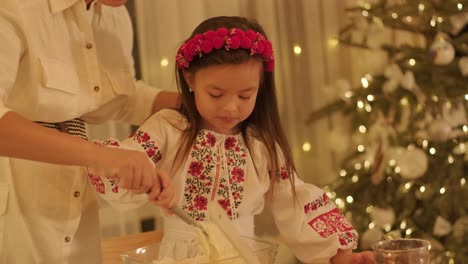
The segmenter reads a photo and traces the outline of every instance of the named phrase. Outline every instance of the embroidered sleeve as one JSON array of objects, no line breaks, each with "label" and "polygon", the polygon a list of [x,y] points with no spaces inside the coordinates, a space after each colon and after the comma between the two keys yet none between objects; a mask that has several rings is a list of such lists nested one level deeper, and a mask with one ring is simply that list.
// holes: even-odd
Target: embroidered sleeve
[{"label": "embroidered sleeve", "polygon": [[[133,134],[128,138],[122,141],[114,140],[98,141],[94,141],[94,143],[107,147],[116,148],[120,148],[145,152],[150,160],[155,164],[158,164],[162,158],[160,147],[158,142],[163,142],[164,134],[159,127],[160,125],[157,118],[150,118]],[[147,194],[137,194],[125,189],[119,188],[117,179],[102,177],[95,171],[89,168],[87,170],[88,178],[91,184],[99,195],[113,207],[121,211],[138,208],[147,202]]]},{"label": "embroidered sleeve", "polygon": [[[299,179],[295,173],[290,173],[282,166],[280,172],[279,176],[275,181],[272,194],[271,205],[275,223],[282,237],[286,243],[300,260],[307,263],[329,263],[330,258],[337,254],[338,249],[344,250],[356,248],[358,237],[357,233],[350,223],[336,207],[323,190],[311,184],[306,183]],[[290,183],[290,177],[294,177],[296,200],[294,200],[294,193]]]}]

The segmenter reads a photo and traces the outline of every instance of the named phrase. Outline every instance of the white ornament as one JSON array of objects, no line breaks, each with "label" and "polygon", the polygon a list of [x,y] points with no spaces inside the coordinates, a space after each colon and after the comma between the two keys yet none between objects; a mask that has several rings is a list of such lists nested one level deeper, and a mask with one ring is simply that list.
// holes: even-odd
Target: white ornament
[{"label": "white ornament", "polygon": [[416,179],[424,175],[427,170],[428,166],[428,158],[425,152],[420,149],[416,147],[407,148],[399,147],[394,147],[389,150],[389,155],[391,159],[395,160],[396,166],[400,168],[400,172],[399,173],[402,178],[409,180]]},{"label": "white ornament", "polygon": [[449,37],[444,33],[438,33],[435,38],[435,39],[430,48],[429,51],[430,56],[433,62],[434,63],[438,65],[445,65],[450,64],[453,60],[455,56],[455,50],[452,44],[448,41]]},{"label": "white ornament", "polygon": [[459,62],[458,64],[461,72],[463,76],[468,76],[468,57],[465,56],[465,57],[460,58]]},{"label": "white ornament", "polygon": [[384,228],[389,225],[391,226],[395,221],[395,213],[393,209],[391,208],[384,208],[374,207],[371,213],[371,217],[375,225],[375,226],[379,227]]},{"label": "white ornament", "polygon": [[452,231],[452,227],[451,223],[447,221],[447,220],[440,216],[438,216],[434,224],[433,230],[433,234],[440,237],[443,236],[447,235]]},{"label": "white ornament", "polygon": [[428,129],[429,139],[436,142],[443,142],[449,139],[452,131],[452,127],[450,125],[446,120],[442,119],[437,119],[432,122],[429,125]]},{"label": "white ornament", "polygon": [[468,153],[468,151],[466,151],[468,144],[468,142],[463,142],[465,143],[461,143],[456,146],[455,146],[453,150],[454,154],[458,155],[462,155]]},{"label": "white ornament", "polygon": [[468,12],[461,12],[460,14],[452,16],[449,19],[452,25],[452,28],[451,33],[454,35],[458,35],[460,32],[468,22]]},{"label": "white ornament", "polygon": [[364,232],[361,236],[361,247],[364,249],[370,249],[373,244],[381,240],[382,240],[383,232],[378,228],[372,228],[374,229],[369,229]]}]

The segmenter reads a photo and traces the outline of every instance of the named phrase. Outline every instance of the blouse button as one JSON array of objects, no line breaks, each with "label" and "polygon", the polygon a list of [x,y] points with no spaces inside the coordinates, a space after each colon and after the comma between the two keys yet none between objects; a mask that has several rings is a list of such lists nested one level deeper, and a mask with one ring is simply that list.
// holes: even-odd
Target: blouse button
[{"label": "blouse button", "polygon": [[90,49],[94,46],[90,43],[87,43],[86,46],[87,49]]},{"label": "blouse button", "polygon": [[100,91],[100,87],[98,86],[94,86],[94,90],[95,92],[99,92]]},{"label": "blouse button", "polygon": [[80,196],[80,192],[79,191],[75,191],[74,193],[74,197],[79,197]]},{"label": "blouse button", "polygon": [[70,242],[71,238],[68,236],[66,236],[64,240],[66,243]]}]

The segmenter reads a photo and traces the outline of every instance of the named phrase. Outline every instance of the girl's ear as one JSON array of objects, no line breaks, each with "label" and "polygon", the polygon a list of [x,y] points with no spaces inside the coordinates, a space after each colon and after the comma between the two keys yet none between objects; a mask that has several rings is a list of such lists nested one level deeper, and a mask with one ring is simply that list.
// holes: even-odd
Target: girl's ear
[{"label": "girl's ear", "polygon": [[194,77],[194,75],[193,74],[189,72],[184,70],[183,73],[184,78],[189,87],[193,87]]}]

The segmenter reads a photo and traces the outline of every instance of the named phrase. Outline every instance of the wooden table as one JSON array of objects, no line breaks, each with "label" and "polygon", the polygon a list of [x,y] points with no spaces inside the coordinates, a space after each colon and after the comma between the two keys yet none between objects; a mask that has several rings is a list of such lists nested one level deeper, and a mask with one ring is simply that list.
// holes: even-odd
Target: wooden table
[{"label": "wooden table", "polygon": [[164,233],[160,230],[146,232],[124,236],[103,238],[101,243],[102,253],[102,264],[121,264],[123,263],[120,255],[124,252],[130,250],[140,247],[146,246],[160,242]]}]

